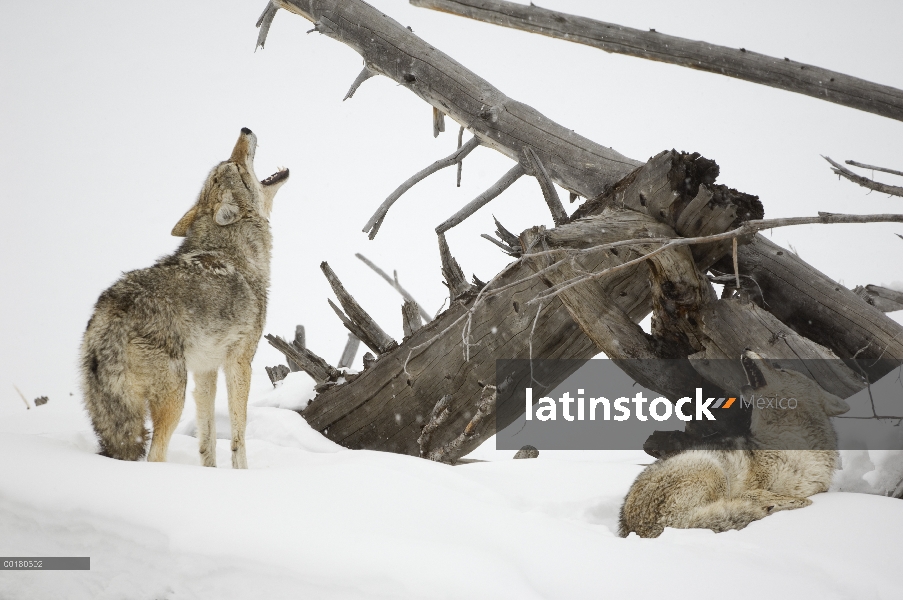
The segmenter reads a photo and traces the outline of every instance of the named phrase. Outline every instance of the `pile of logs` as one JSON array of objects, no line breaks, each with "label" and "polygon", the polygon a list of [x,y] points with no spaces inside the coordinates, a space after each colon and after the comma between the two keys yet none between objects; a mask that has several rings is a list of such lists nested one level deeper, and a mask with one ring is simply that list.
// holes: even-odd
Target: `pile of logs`
[{"label": "pile of logs", "polygon": [[[718,164],[697,154],[667,150],[641,163],[587,139],[512,99],[381,12],[358,0],[271,0],[258,23],[260,47],[279,7],[313,21],[316,31],[349,45],[363,56],[365,66],[346,97],[372,75],[388,76],[433,106],[434,134],[444,130],[446,115],[460,124],[458,151],[418,172],[389,196],[363,228],[373,239],[396,199],[422,179],[445,167],[458,166],[477,145],[489,146],[516,163],[498,182],[436,228],[442,274],[449,291],[450,307],[433,319],[407,294],[402,309],[404,340],[394,340],[364,311],[325,261],[321,266],[339,303],[330,303],[352,339],[362,341],[370,350],[361,373],[347,373],[348,358],[335,369],[297,339],[291,343],[269,334],[267,340],[287,357],[290,368],[304,370],[316,381],[319,394],[300,415],[328,438],[348,448],[383,450],[454,463],[507,423],[495,422],[496,358],[589,359],[602,351],[641,384],[666,396],[688,384],[704,386],[707,395],[726,396],[743,377],[738,357],[748,348],[771,358],[840,358],[844,361],[807,362],[809,376],[837,396],[848,397],[903,363],[903,328],[881,311],[903,309],[903,294],[874,286],[851,291],[758,233],[768,228],[807,223],[903,222],[903,215],[836,215],[765,220],[760,199],[717,183]],[[443,235],[524,175],[534,177],[556,227],[533,227],[515,236],[498,222],[493,242],[515,260],[487,283],[467,280]],[[645,450],[656,456],[666,455],[714,434],[745,434],[750,423],[747,411],[731,411],[735,419],[689,424],[685,432],[650,437]],[[586,200],[568,217],[554,184]],[[652,312],[652,332],[648,334],[637,324]],[[869,359],[865,370],[852,360]],[[464,144],[464,128],[474,136]],[[724,285],[720,298],[712,284]]]}]

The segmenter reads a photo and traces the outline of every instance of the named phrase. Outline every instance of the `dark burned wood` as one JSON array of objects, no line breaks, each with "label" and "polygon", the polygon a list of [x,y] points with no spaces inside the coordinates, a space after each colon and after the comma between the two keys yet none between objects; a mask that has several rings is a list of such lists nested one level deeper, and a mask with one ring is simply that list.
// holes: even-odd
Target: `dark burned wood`
[{"label": "dark burned wood", "polygon": [[891,312],[903,310],[903,292],[898,291],[870,284],[865,286],[858,286],[852,291],[861,298],[862,298],[882,312]]},{"label": "dark burned wood", "polygon": [[402,306],[402,318],[404,338],[408,338],[422,326],[423,322],[420,314],[418,305],[410,300],[406,300]]},{"label": "dark burned wood", "polygon": [[445,235],[440,233],[438,236],[441,264],[441,271],[444,278],[444,283],[449,290],[450,298],[452,302],[462,296],[471,292],[473,288],[464,275],[459,265],[451,253],[446,240]]},{"label": "dark burned wood", "polygon": [[[739,246],[738,257],[742,286],[752,299],[797,333],[832,350],[840,359],[867,359],[865,368],[873,382],[898,366],[903,359],[903,326],[861,299],[853,292],[762,235],[756,235],[751,243]],[[719,268],[724,271],[730,268],[726,264]]]},{"label": "dark burned wood", "polygon": [[325,260],[320,266],[347,316],[343,314],[330,300],[330,304],[348,329],[369,347],[380,354],[385,353],[398,344],[378,325],[347,291]]},{"label": "dark burned wood", "polygon": [[654,30],[645,31],[583,17],[501,0],[409,0],[413,5],[443,11],[477,20],[595,47],[605,51],[673,64],[698,70],[719,74],[802,94],[897,120],[903,122],[903,90],[879,84],[788,59],[771,57],[741,48],[731,48],[659,33]]},{"label": "dark burned wood", "polygon": [[405,87],[476,135],[482,143],[518,162],[523,162],[522,148],[528,144],[544,157],[545,167],[553,180],[564,188],[585,197],[596,197],[641,163],[583,137],[549,119],[531,107],[508,97],[494,86],[380,11],[359,0],[277,0],[278,6],[319,24],[318,31],[349,46],[361,55],[369,67]]},{"label": "dark burned wood", "polygon": [[297,348],[280,337],[268,334],[264,336],[271,346],[283,353],[286,357],[292,360],[296,363],[318,383],[324,383],[328,381],[334,381],[340,376],[339,372],[320,357],[308,349],[304,348]]}]

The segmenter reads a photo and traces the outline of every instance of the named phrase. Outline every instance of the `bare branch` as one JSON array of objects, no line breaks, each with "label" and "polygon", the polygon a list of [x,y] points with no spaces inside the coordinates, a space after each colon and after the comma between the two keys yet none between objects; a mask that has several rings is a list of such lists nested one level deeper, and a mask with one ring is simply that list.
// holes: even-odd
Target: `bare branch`
[{"label": "bare branch", "polygon": [[365,65],[362,70],[354,80],[344,98],[343,101],[353,97],[357,90],[363,82],[372,77],[379,74],[369,68]]},{"label": "bare branch", "polygon": [[334,381],[339,377],[340,373],[319,356],[307,349],[300,350],[280,337],[269,334],[264,336],[269,344],[284,354],[288,358],[292,360],[296,363],[319,384],[329,381]]},{"label": "bare branch", "polygon": [[886,168],[865,164],[861,163],[851,160],[846,160],[845,163],[850,165],[875,171],[885,172],[893,175],[903,176],[903,172]]},{"label": "bare branch", "polygon": [[520,178],[525,172],[522,165],[518,163],[508,171],[505,175],[489,188],[436,228],[437,234],[442,234],[462,222],[482,207],[498,196]]},{"label": "bare branch", "polygon": [[31,407],[30,404],[24,395],[19,389],[18,387],[14,385],[14,388],[25,404],[28,411]]},{"label": "bare branch", "polygon": [[347,318],[330,300],[330,304],[348,329],[365,343],[369,347],[381,355],[398,345],[368,314],[347,291],[325,260],[320,266],[343,308],[347,313]]},{"label": "bare branch", "polygon": [[[462,171],[463,165],[463,161],[458,161],[457,166],[456,187],[460,188],[461,184]],[[457,141],[457,146],[459,149],[462,147],[463,135],[465,128],[464,126],[461,126],[459,130]]]},{"label": "bare branch", "polygon": [[556,226],[564,224],[568,222],[568,216],[563,206],[560,198],[542,162],[539,157],[533,149],[529,147],[524,147],[524,153],[531,168],[533,176],[536,178],[541,188],[544,198],[551,213]]},{"label": "bare branch", "polygon": [[894,196],[903,196],[903,187],[883,184],[861,176],[844,167],[830,158],[823,155],[823,158],[831,164],[833,172],[863,187],[884,193]]},{"label": "bare branch", "polygon": [[429,322],[432,318],[430,314],[422,308],[422,305],[415,300],[411,294],[401,286],[396,273],[394,278],[391,277],[375,264],[360,253],[356,253],[355,256],[369,267],[387,282],[405,299],[417,305],[420,314],[425,322]]},{"label": "bare branch", "polygon": [[360,339],[352,333],[348,333],[348,339],[338,364],[338,369],[351,367],[360,345]]},{"label": "bare branch", "polygon": [[504,243],[487,234],[481,234],[481,237],[491,242],[497,246],[505,252],[511,256],[519,256],[519,250],[511,247]]},{"label": "bare branch", "polygon": [[627,245],[635,245],[655,243],[662,243],[663,245],[637,258],[603,270],[573,278],[550,288],[547,292],[538,295],[527,303],[531,304],[547,300],[558,295],[563,291],[586,281],[599,278],[642,262],[664,251],[674,247],[701,244],[750,235],[762,230],[794,225],[891,222],[903,222],[903,214],[851,215],[846,215],[821,212],[818,217],[797,217],[753,220],[747,221],[731,231],[707,236],[688,238],[642,238],[599,245],[582,250],[580,252],[597,251]]},{"label": "bare branch", "polygon": [[[433,106],[433,135],[435,139],[440,133],[445,131],[445,117],[444,113],[437,108]],[[460,143],[459,146],[460,149]]]},{"label": "bare branch", "polygon": [[263,49],[271,25],[278,8],[273,2],[269,2],[257,21],[256,26],[260,30],[258,36],[255,48],[255,52],[258,47]]},{"label": "bare branch", "polygon": [[438,237],[441,261],[441,270],[450,294],[450,299],[453,301],[464,294],[471,291],[473,288],[467,281],[458,263],[451,254],[444,234],[440,233]]},{"label": "bare branch", "polygon": [[416,184],[435,172],[454,164],[458,164],[481,143],[477,137],[474,137],[450,155],[437,161],[414,175],[397,188],[394,192],[387,197],[363,228],[364,233],[369,232],[369,239],[374,239],[389,209],[402,195]]},{"label": "bare branch", "polygon": [[529,5],[518,4],[501,0],[410,0],[413,5],[442,11],[510,28],[518,29],[595,47],[604,51],[673,64],[736,78],[813,97],[897,120],[903,122],[903,91],[818,67],[790,60],[770,57],[740,48],[730,48],[659,33],[654,30],[644,31]]}]

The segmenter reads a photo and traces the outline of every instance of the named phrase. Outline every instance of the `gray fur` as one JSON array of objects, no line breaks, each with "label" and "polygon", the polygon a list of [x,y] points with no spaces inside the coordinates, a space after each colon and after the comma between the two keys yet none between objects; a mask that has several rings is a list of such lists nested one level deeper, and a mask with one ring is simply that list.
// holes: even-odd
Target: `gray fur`
[{"label": "gray fur", "polygon": [[269,218],[273,197],[289,173],[285,169],[259,183],[252,168],[257,136],[244,128],[230,158],[216,166],[208,175],[197,201],[173,229],[173,235],[186,237],[178,249],[149,268],[128,272],[98,298],[81,345],[81,364],[84,401],[100,443],[101,454],[123,460],[138,460],[144,456],[149,433],[144,424],[149,411],[154,430],[148,461],[165,461],[168,443],[184,406],[188,370],[195,374],[199,443],[204,466],[215,466],[215,430],[213,414],[217,370],[223,366],[227,378],[232,434],[232,467],[246,468],[244,436],[251,361],[262,333],[266,313],[271,245]]},{"label": "gray fur", "polygon": [[748,351],[742,360],[752,387],[744,387],[744,396],[753,390],[758,395],[802,398],[796,410],[753,409],[750,440],[736,440],[737,450],[698,449],[686,451],[650,465],[639,475],[627,494],[619,515],[619,536],[624,537],[635,531],[640,537],[658,537],[666,527],[685,528],[708,528],[717,532],[743,528],[751,522],[778,511],[805,507],[812,503],[808,496],[827,491],[838,463],[835,432],[829,418],[850,410],[845,401],[824,391],[818,384],[799,373],[778,368],[757,354]]}]

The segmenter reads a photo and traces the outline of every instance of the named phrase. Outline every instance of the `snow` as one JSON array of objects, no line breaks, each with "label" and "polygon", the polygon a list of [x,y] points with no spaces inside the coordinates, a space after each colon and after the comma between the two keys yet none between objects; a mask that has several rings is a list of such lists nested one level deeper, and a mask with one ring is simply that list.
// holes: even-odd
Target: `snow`
[{"label": "snow", "polygon": [[[248,414],[248,471],[231,470],[226,410],[217,413],[217,469],[200,468],[190,400],[171,445],[168,463],[122,462],[98,456],[93,433],[77,398],[71,397],[29,410],[3,410],[0,422],[0,556],[91,556],[91,571],[4,571],[0,577],[0,599],[84,598],[187,599],[200,598],[461,598],[706,597],[726,593],[735,598],[789,597],[800,598],[900,597],[895,567],[903,519],[899,501],[873,494],[831,493],[816,495],[812,507],[775,514],[736,533],[668,529],[658,540],[616,537],[617,510],[632,480],[651,459],[642,452],[542,452],[537,460],[511,460],[512,453],[495,450],[491,439],[469,457],[482,461],[453,467],[395,454],[344,450],[311,429],[298,413],[277,406],[303,401],[312,393],[306,376],[291,374],[277,389],[252,397]],[[901,464],[899,453],[845,452],[846,468],[837,478],[860,491],[873,491]]]}]

